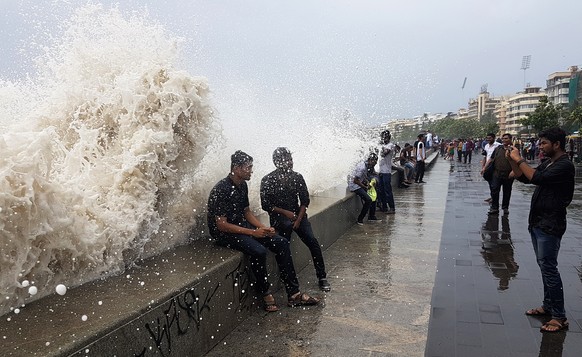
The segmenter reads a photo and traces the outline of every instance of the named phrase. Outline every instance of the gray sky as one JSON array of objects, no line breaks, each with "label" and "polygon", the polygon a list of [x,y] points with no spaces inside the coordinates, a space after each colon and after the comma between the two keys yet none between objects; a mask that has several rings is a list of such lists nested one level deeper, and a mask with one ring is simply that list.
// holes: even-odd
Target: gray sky
[{"label": "gray sky", "polygon": [[[186,39],[183,50],[186,57],[184,68],[193,74],[207,77],[219,108],[221,101],[231,101],[241,87],[258,102],[275,107],[278,103],[334,110],[348,110],[369,123],[380,123],[389,118],[408,117],[428,112],[449,112],[466,106],[468,99],[477,95],[482,84],[488,83],[489,92],[495,95],[511,94],[524,88],[524,71],[520,69],[523,55],[531,55],[531,67],[526,72],[526,82],[544,87],[548,73],[565,70],[572,65],[582,65],[582,54],[575,38],[580,30],[574,17],[582,13],[582,0],[541,1],[490,0],[486,1],[458,0],[395,1],[389,0],[327,1],[317,0],[275,1],[271,0],[141,1],[132,0],[119,5],[124,11],[139,10],[147,6],[151,16],[170,31]],[[49,36],[59,36],[55,26],[83,1],[30,1],[0,0],[0,51],[0,79],[18,79],[33,71],[30,58],[35,56],[36,44],[43,44]],[[466,76],[466,89],[460,90]]]}]

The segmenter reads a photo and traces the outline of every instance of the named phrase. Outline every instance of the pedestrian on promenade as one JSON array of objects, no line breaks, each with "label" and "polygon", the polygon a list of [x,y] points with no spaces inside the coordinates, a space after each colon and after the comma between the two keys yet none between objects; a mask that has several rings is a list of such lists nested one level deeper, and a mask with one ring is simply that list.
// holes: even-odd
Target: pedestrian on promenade
[{"label": "pedestrian on promenade", "polygon": [[509,150],[505,153],[510,160],[514,176],[520,181],[537,185],[532,197],[528,223],[528,227],[537,261],[541,271],[544,293],[543,303],[541,307],[531,309],[526,311],[527,315],[540,317],[547,316],[551,319],[541,326],[541,332],[557,332],[568,328],[568,323],[564,306],[564,297],[562,280],[557,267],[557,260],[562,237],[566,230],[567,222],[566,218],[567,208],[573,197],[575,181],[575,169],[565,150],[566,132],[559,128],[553,128],[540,132],[539,149],[547,159],[535,169],[529,166],[516,149]]},{"label": "pedestrian on promenade", "polygon": [[368,215],[368,221],[382,221],[375,216],[376,207],[375,203],[368,193],[370,179],[369,178],[369,171],[373,170],[378,161],[378,157],[376,153],[371,152],[366,160],[366,161],[359,162],[348,177],[348,189],[360,197],[363,203],[362,209],[357,219],[357,225],[363,225],[363,220],[367,213]]},{"label": "pedestrian on promenade", "polygon": [[267,312],[274,312],[279,310],[274,298],[270,290],[266,263],[267,251],[271,250],[275,254],[281,280],[284,284],[288,298],[288,306],[317,305],[319,300],[304,293],[301,293],[291,254],[289,241],[276,233],[274,228],[265,226],[254,216],[249,207],[248,188],[246,183],[251,177],[253,165],[253,158],[240,150],[231,155],[231,167],[229,175],[217,183],[210,192],[208,203],[207,221],[210,233],[218,245],[241,251],[249,257],[250,265],[256,280],[256,286],[263,299],[264,307]]},{"label": "pedestrian on promenade", "polygon": [[[493,152],[497,146],[502,145],[495,141],[495,133],[489,133],[486,137],[483,147],[484,157],[480,164],[482,164],[481,175],[485,172],[485,168],[489,165]],[[489,197],[489,198],[485,199],[486,202],[491,202],[493,198]]]},{"label": "pedestrian on promenade", "polygon": [[415,183],[427,183],[423,181],[425,170],[426,151],[424,143],[424,134],[420,133],[417,137],[417,140],[414,144],[414,153],[416,160],[416,174]]},{"label": "pedestrian on promenade", "polygon": [[391,138],[390,131],[384,130],[381,134],[381,145],[380,150],[379,175],[380,197],[379,201],[381,205],[380,210],[385,213],[390,214],[395,214],[395,206],[391,182],[392,163],[395,151],[395,145],[390,142]]},{"label": "pedestrian on promenade", "polygon": [[276,169],[261,179],[260,194],[262,207],[269,215],[271,224],[281,236],[290,241],[293,230],[310,251],[318,280],[320,289],[326,292],[332,290],[326,278],[326,271],[321,247],[314,234],[306,212],[310,202],[309,193],[303,176],[293,170],[293,160],[291,152],[286,147],[279,147],[273,153],[272,158]]},{"label": "pedestrian on promenade", "polygon": [[494,169],[492,178],[489,182],[491,197],[490,208],[488,214],[491,215],[497,215],[499,212],[499,198],[501,189],[503,189],[502,208],[504,214],[508,214],[509,206],[514,178],[510,174],[512,170],[511,164],[506,156],[506,151],[511,148],[512,138],[512,134],[504,134],[502,137],[502,145],[495,147],[488,165],[493,165]]},{"label": "pedestrian on promenade", "polygon": [[469,164],[471,164],[472,158],[472,154],[475,147],[475,145],[471,138],[470,138],[465,141],[465,145],[466,149],[465,149],[463,154],[463,158],[465,165],[468,161]]}]

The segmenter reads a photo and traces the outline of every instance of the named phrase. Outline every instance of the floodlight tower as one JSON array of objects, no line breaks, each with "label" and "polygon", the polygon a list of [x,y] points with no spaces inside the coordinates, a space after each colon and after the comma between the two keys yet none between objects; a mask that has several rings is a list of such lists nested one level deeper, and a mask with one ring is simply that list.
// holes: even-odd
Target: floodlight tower
[{"label": "floodlight tower", "polygon": [[525,90],[526,80],[526,74],[525,72],[529,67],[530,69],[531,55],[525,55],[527,56],[523,56],[522,61],[521,69],[524,71],[524,83],[523,87]]}]

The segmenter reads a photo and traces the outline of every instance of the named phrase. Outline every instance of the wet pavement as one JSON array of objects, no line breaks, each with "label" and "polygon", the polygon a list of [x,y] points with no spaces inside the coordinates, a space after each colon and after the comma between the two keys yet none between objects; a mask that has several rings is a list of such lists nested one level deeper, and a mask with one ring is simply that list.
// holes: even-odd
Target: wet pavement
[{"label": "wet pavement", "polygon": [[483,200],[488,197],[487,185],[478,175],[479,167],[455,163],[451,170],[446,210],[441,241],[438,266],[433,294],[431,317],[426,353],[427,357],[446,356],[582,356],[582,274],[582,198],[580,192],[582,182],[578,177],[574,200],[568,210],[568,228],[562,240],[559,258],[559,268],[564,286],[566,310],[570,325],[569,332],[541,333],[539,329],[544,320],[525,316],[524,311],[541,305],[543,294],[541,276],[534,255],[527,227],[529,204],[534,187],[516,181],[513,186],[509,215],[486,216],[487,205]]},{"label": "wet pavement", "polygon": [[381,216],[382,222],[355,225],[324,252],[332,292],[318,293],[314,271],[311,265],[300,272],[301,288],[322,298],[321,306],[306,308],[287,308],[282,290],[276,295],[281,309],[278,313],[255,313],[217,345],[207,356],[492,356],[582,356],[582,236],[582,198],[578,190],[569,212],[569,227],[563,239],[559,260],[570,327],[569,332],[550,334],[538,332],[542,321],[524,315],[524,310],[540,305],[542,293],[541,279],[527,231],[527,217],[532,188],[518,182],[514,184],[509,216],[487,217],[488,204],[483,201],[489,196],[487,184],[479,176],[479,163],[468,164],[452,163],[439,159],[425,176],[426,184],[395,190],[396,216]]}]

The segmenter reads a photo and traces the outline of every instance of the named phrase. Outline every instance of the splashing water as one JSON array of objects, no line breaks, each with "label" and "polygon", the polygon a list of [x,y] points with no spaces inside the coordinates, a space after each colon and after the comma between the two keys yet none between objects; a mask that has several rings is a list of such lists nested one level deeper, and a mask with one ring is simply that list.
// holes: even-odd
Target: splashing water
[{"label": "splashing water", "polygon": [[[276,146],[288,146],[293,150],[297,171],[303,173],[312,193],[344,182],[349,169],[367,147],[363,126],[345,115],[325,114],[306,117],[301,112],[271,121],[244,112],[244,106],[226,110],[221,124],[211,105],[208,81],[176,68],[180,41],[144,15],[126,18],[116,9],[105,10],[99,5],[87,5],[80,8],[66,25],[63,36],[50,45],[39,59],[38,76],[18,83],[0,81],[0,129],[0,250],[0,314],[8,312],[9,308],[54,292],[58,283],[72,287],[97,278],[121,272],[136,260],[187,242],[192,227],[201,227],[207,195],[214,183],[228,172],[230,154],[240,148],[255,157],[255,169],[250,192],[254,208],[258,207],[258,187],[261,176],[272,170],[271,154]],[[39,292],[32,298],[23,282],[33,281]]]}]

